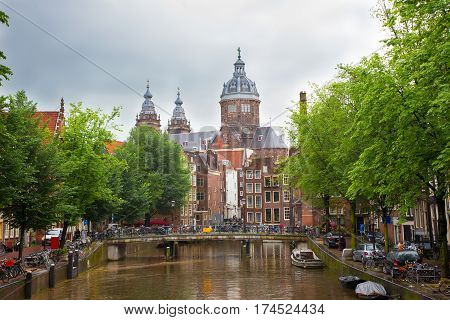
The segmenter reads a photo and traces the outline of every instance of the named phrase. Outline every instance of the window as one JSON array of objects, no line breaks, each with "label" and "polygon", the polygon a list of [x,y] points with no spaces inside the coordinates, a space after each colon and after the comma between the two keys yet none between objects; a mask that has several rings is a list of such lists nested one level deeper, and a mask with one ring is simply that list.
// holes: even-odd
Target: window
[{"label": "window", "polygon": [[256,212],[255,215],[255,222],[258,223],[262,223],[262,213],[260,212]]},{"label": "window", "polygon": [[250,111],[250,105],[248,104],[242,104],[241,107],[241,112],[244,112],[249,113]]},{"label": "window", "polygon": [[253,179],[253,171],[249,170],[247,170],[246,173],[246,178],[249,179]]},{"label": "window", "polygon": [[243,191],[240,191],[239,194],[242,198],[243,195]]},{"label": "window", "polygon": [[289,183],[289,176],[285,174],[283,176],[283,183],[284,185],[288,185]]},{"label": "window", "polygon": [[268,171],[268,167],[267,166],[263,166],[263,173],[267,173]]},{"label": "window", "polygon": [[236,105],[228,105],[228,112],[236,112]]},{"label": "window", "polygon": [[267,177],[265,177],[264,180],[264,186],[267,187],[271,187],[272,181],[271,182],[271,177],[269,176]]},{"label": "window", "polygon": [[261,183],[255,183],[255,193],[261,193]]},{"label": "window", "polygon": [[285,202],[289,202],[290,200],[290,191],[283,191],[283,201]]},{"label": "window", "polygon": [[258,141],[262,141],[263,139],[263,135],[258,135],[257,140]]},{"label": "window", "polygon": [[243,183],[242,180],[239,184],[240,188],[243,188]]},{"label": "window", "polygon": [[273,209],[267,208],[265,210],[265,221],[266,223],[270,223],[272,220],[272,212],[271,210]]},{"label": "window", "polygon": [[186,146],[184,147],[188,146],[188,141],[184,141],[182,144],[184,145],[182,146]]},{"label": "window", "polygon": [[284,220],[290,220],[290,208],[288,207],[284,207]]},{"label": "window", "polygon": [[203,201],[205,199],[204,194],[203,192],[197,192],[197,200],[199,201]]},{"label": "window", "polygon": [[247,196],[247,208],[253,208],[253,196]]},{"label": "window", "polygon": [[254,178],[257,179],[261,179],[261,170],[255,170],[254,173]]},{"label": "window", "polygon": [[280,222],[280,209],[278,208],[274,208],[273,210],[274,222]]},{"label": "window", "polygon": [[249,223],[253,223],[253,212],[248,212],[247,215],[247,222]]},{"label": "window", "polygon": [[279,202],[280,198],[280,195],[278,191],[274,191],[273,194],[273,202]]},{"label": "window", "polygon": [[196,171],[199,172],[201,168],[201,166],[200,165],[196,165]]},{"label": "window", "polygon": [[204,187],[204,178],[197,178],[197,186],[200,187]]},{"label": "window", "polygon": [[262,208],[262,196],[260,195],[256,195],[255,198],[255,208]]},{"label": "window", "polygon": [[272,181],[273,179],[272,184],[274,187],[278,187],[279,185],[279,177],[277,176],[273,176]]},{"label": "window", "polygon": [[246,183],[246,193],[253,193],[253,184],[251,183]]},{"label": "window", "polygon": [[271,193],[270,191],[266,191],[265,194],[265,201],[266,203],[271,202]]}]

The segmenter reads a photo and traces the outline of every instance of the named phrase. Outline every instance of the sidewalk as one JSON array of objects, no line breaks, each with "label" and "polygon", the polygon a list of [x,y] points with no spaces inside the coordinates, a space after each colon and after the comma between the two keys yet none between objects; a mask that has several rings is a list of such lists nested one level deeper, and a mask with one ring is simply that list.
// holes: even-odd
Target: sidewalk
[{"label": "sidewalk", "polygon": [[[23,249],[23,255],[24,257],[30,254],[40,251],[44,250],[44,247],[41,245],[34,245],[36,246],[27,247]],[[1,256],[0,255],[0,259],[6,259],[17,258],[19,253],[17,252],[19,251],[15,251],[13,252],[7,252],[5,255]],[[49,248],[49,246],[45,247],[48,248]]]},{"label": "sidewalk", "polygon": [[[396,279],[392,279],[390,275],[385,275],[382,271],[368,270],[363,270],[362,263],[357,261],[353,261],[351,258],[349,259],[342,258],[342,251],[340,251],[336,248],[329,248],[323,244],[322,239],[315,239],[314,242],[325,250],[326,250],[331,254],[337,259],[343,261],[349,265],[360,270],[360,271],[375,275],[386,280],[391,281],[395,283],[404,287],[410,288],[422,293],[427,296],[431,297],[434,299],[445,300],[449,300],[449,297],[446,296],[438,291],[438,284],[427,283],[423,283],[413,284],[402,280]],[[432,264],[436,264],[436,261],[426,261],[427,263]]]}]

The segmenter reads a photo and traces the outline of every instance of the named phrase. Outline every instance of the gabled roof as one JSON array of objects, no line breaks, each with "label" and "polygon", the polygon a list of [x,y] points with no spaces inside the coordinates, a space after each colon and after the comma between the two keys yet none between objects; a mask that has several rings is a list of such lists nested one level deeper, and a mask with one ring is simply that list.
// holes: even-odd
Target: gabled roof
[{"label": "gabled roof", "polygon": [[170,134],[169,137],[171,140],[177,142],[185,151],[190,151],[188,152],[206,150],[210,146],[212,142],[215,138],[218,132],[215,131],[206,131],[202,132],[181,133],[177,134]]},{"label": "gabled roof", "polygon": [[252,143],[251,149],[288,149],[288,147],[284,141],[283,142],[283,137],[278,135],[272,127],[258,127],[255,132]]},{"label": "gabled roof", "polygon": [[124,143],[124,142],[116,140],[106,143],[106,150],[107,150],[109,154],[113,154],[115,151],[115,149],[123,145]]},{"label": "gabled roof", "polygon": [[53,135],[59,130],[58,127],[59,122],[61,122],[60,116],[60,112],[58,111],[37,111],[34,116],[40,119],[40,123],[47,126],[50,131]]}]

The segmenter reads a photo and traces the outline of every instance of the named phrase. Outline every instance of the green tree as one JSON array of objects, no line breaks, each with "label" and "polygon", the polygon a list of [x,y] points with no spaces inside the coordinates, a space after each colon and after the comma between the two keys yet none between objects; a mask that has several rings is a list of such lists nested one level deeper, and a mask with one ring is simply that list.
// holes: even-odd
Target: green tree
[{"label": "green tree", "polygon": [[404,193],[402,204],[410,206],[420,193],[427,188],[436,199],[439,214],[438,222],[442,276],[449,277],[448,259],[447,226],[445,210],[445,200],[448,195],[449,186],[450,142],[449,100],[450,92],[449,88],[450,84],[448,65],[450,58],[449,36],[450,19],[448,1],[435,0],[421,1],[392,0],[382,2],[378,13],[390,37],[386,38],[387,51],[386,56],[395,81],[394,87],[397,94],[396,110],[398,110],[397,133],[393,143],[398,154],[391,165],[395,166],[397,172],[401,172],[403,180],[409,182],[400,184],[408,191]]},{"label": "green tree", "polygon": [[81,103],[71,105],[70,113],[61,132],[61,142],[59,146],[59,159],[64,180],[61,203],[62,210],[60,219],[63,223],[63,229],[60,247],[64,246],[68,227],[79,222],[82,217],[96,212],[94,206],[101,201],[111,204],[120,201],[108,185],[112,166],[117,165],[113,156],[105,152],[105,143],[110,142],[113,137],[112,130],[116,128],[114,121],[120,113],[117,108],[110,114],[104,114],[97,110],[89,108],[83,108]]},{"label": "green tree", "polygon": [[123,204],[118,211],[118,220],[131,223],[140,218],[144,218],[154,206],[157,199],[162,193],[162,189],[160,181],[160,177],[153,169],[148,166],[147,160],[148,152],[152,152],[147,147],[147,143],[159,133],[148,127],[136,127],[132,129],[127,140],[124,144],[117,152],[117,158],[126,163],[126,169],[122,172],[121,179],[121,187],[120,196],[123,200]]},{"label": "green tree", "polygon": [[138,218],[144,217],[147,226],[153,213],[166,214],[178,208],[184,204],[184,200],[190,188],[190,176],[184,156],[180,146],[169,139],[167,134],[161,134],[152,128],[141,126],[133,129],[127,141],[117,154],[118,158],[127,161],[127,168],[122,175],[122,183],[123,187],[121,197],[125,202],[120,211],[120,217],[130,222]]},{"label": "green tree", "polygon": [[22,255],[25,233],[31,229],[44,229],[55,221],[58,207],[58,197],[60,185],[59,169],[55,142],[46,126],[40,124],[40,119],[35,116],[36,104],[28,100],[24,91],[19,91],[16,95],[3,99],[0,104],[0,210],[4,219],[9,225],[19,228],[20,234],[19,259]]},{"label": "green tree", "polygon": [[[12,73],[10,68],[2,64],[0,64],[0,86],[2,85],[2,81],[4,80],[8,80]],[[0,11],[0,23],[5,25],[8,26],[9,26],[9,17],[2,11]],[[0,61],[6,59],[6,58],[5,54],[1,51],[0,52]]]}]

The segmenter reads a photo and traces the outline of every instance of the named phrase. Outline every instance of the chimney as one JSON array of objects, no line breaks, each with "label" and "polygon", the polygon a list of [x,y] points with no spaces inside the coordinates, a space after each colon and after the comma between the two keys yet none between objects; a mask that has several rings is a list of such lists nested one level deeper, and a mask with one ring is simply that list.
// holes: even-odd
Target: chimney
[{"label": "chimney", "polygon": [[304,114],[308,113],[307,112],[307,101],[306,92],[304,91],[300,91],[299,97],[300,96],[299,104],[300,112]]}]

